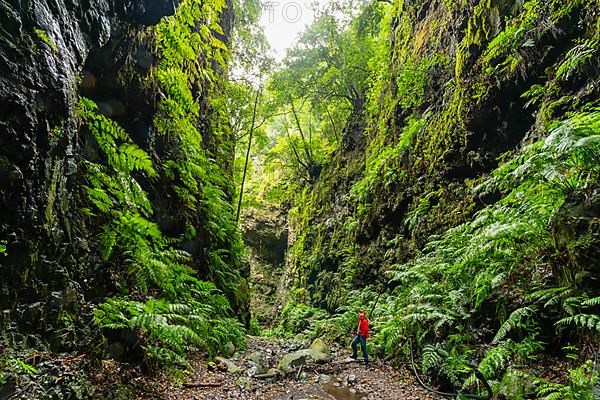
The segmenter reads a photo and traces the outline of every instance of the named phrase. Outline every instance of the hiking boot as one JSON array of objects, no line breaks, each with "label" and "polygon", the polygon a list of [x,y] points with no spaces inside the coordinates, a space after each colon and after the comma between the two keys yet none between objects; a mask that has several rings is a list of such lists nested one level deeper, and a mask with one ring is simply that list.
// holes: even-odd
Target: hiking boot
[{"label": "hiking boot", "polygon": [[352,354],[348,357],[355,360],[357,359],[357,355],[356,354]]}]

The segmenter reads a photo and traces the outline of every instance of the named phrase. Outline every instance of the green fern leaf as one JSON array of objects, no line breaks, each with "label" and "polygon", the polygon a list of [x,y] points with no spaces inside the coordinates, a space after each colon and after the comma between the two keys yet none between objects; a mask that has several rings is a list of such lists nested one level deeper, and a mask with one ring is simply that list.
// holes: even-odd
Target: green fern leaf
[{"label": "green fern leaf", "polygon": [[509,317],[501,326],[492,341],[493,344],[497,344],[501,340],[512,330],[518,327],[523,327],[523,321],[533,315],[535,311],[535,309],[531,307],[522,307],[512,312]]}]

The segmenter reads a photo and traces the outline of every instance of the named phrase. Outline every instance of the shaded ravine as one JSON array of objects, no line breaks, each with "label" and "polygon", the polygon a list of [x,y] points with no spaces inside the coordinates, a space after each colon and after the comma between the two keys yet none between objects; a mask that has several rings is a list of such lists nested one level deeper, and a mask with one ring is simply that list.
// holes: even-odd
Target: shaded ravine
[{"label": "shaded ravine", "polygon": [[217,358],[215,363],[208,362],[201,356],[193,357],[191,373],[179,381],[165,374],[154,378],[142,377],[132,380],[133,399],[164,399],[168,400],[197,399],[215,400],[229,399],[286,400],[294,399],[367,400],[409,400],[442,399],[422,389],[406,367],[397,369],[380,360],[374,360],[367,366],[353,362],[347,362],[348,351],[344,348],[331,348],[331,361],[324,363],[307,362],[299,366],[295,366],[287,373],[277,371],[272,378],[260,377],[259,371],[276,367],[283,356],[303,347],[301,342],[252,336],[248,338],[248,348],[242,352],[237,352],[228,360],[230,372],[224,371],[227,367],[225,361]]}]

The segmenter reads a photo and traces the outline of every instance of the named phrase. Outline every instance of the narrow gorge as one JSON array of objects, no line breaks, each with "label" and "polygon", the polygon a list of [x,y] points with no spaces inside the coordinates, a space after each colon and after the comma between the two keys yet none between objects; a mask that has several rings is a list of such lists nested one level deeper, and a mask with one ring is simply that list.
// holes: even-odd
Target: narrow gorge
[{"label": "narrow gorge", "polygon": [[[311,17],[303,28],[271,3],[251,0],[0,0],[0,399],[244,398],[406,399],[453,398],[510,399],[598,399],[600,391],[600,0],[333,0],[293,5]],[[366,310],[370,328],[367,346],[371,362],[365,368],[348,359],[359,310]],[[285,51],[269,47],[295,30],[301,30]]]}]

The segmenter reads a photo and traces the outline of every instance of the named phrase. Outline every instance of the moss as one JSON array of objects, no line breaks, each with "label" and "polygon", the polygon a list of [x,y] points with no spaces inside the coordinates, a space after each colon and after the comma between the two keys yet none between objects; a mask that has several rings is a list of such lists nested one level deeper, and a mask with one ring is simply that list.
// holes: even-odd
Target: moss
[{"label": "moss", "polygon": [[[526,40],[531,39],[528,35],[531,30],[537,26],[539,20],[542,15],[542,3],[538,0],[528,0],[523,6],[521,13],[515,18],[509,21],[505,29],[492,39],[486,48],[482,57],[483,68],[488,75],[508,73],[511,74],[516,71],[521,61],[520,55],[517,51],[524,43]],[[535,34],[541,36],[543,29]]]},{"label": "moss", "polygon": [[553,23],[557,23],[564,18],[572,14],[574,10],[582,6],[587,3],[592,3],[585,0],[552,0],[550,5],[551,15],[551,20]]},{"label": "moss", "polygon": [[[593,93],[582,82],[593,78],[582,61],[573,68],[562,67],[572,78],[568,82],[555,79],[557,68],[566,61],[566,49],[557,46],[552,25],[544,24],[551,14],[551,4],[538,1],[503,1],[479,0],[469,3],[449,0],[423,7],[423,2],[398,3],[391,18],[389,48],[374,63],[373,85],[370,92],[365,151],[346,152],[322,172],[323,185],[317,185],[303,216],[294,256],[300,283],[309,285],[309,300],[331,309],[350,300],[352,290],[374,282],[393,264],[402,264],[397,273],[404,276],[397,284],[397,337],[414,334],[420,318],[427,319],[416,311],[419,298],[429,306],[438,299],[452,310],[469,310],[469,318],[489,317],[483,309],[496,309],[498,313],[492,317],[495,330],[510,313],[512,303],[523,301],[525,294],[544,278],[539,269],[551,270],[545,258],[551,251],[547,229],[548,213],[560,203],[551,190],[525,186],[519,191],[496,187],[480,194],[477,184],[488,180],[483,172],[495,167],[497,153],[505,151],[504,135],[520,129],[530,142],[543,136],[547,125],[559,116],[580,106],[585,101],[575,98],[578,93]],[[581,17],[575,35],[590,38],[597,30],[598,23],[583,14],[597,9],[592,6],[580,13],[575,5],[557,1],[566,10],[563,19]],[[465,226],[478,230],[491,241],[488,247],[483,246],[479,265],[471,256],[473,234]],[[468,180],[457,169],[473,160],[467,154],[486,156],[491,160],[483,168],[470,166],[468,173],[483,174]],[[441,321],[442,330],[429,336],[438,339],[446,329],[479,329],[481,322]],[[513,127],[512,112],[536,114],[536,124]],[[431,254],[441,253],[446,240],[461,251],[451,252],[447,261],[431,261]],[[534,224],[507,210],[512,207],[521,210],[526,207],[537,220]],[[539,232],[525,241],[513,231],[514,227]],[[414,134],[406,134],[407,127],[425,116],[427,121]],[[515,143],[512,155],[521,165],[526,158],[518,151],[520,144]],[[445,25],[440,15],[452,14],[453,24]],[[587,252],[589,237],[584,236],[579,246]],[[433,324],[422,323],[422,338]],[[439,54],[441,59],[429,68],[426,64]],[[408,72],[424,66],[425,73]],[[413,265],[423,262],[422,270],[414,270]],[[506,179],[516,176],[512,173],[500,174]],[[538,201],[545,206],[537,207],[530,205]],[[517,96],[530,87],[522,99]],[[526,168],[513,165],[514,171]]]},{"label": "moss", "polygon": [[438,114],[432,117],[432,119],[426,130],[426,134],[419,137],[420,143],[423,153],[431,171],[440,167],[439,162],[443,160],[444,156],[451,151],[456,150],[458,145],[464,145],[466,140],[467,132],[464,120],[464,111],[466,104],[465,90],[459,86],[454,89],[447,106]]},{"label": "moss", "polygon": [[468,45],[473,44],[479,46],[481,46],[491,38],[497,35],[501,22],[498,5],[492,5],[492,0],[482,0],[474,7],[472,15],[468,21],[466,33],[464,40]]},{"label": "moss", "polygon": [[62,178],[63,180],[63,162],[59,160],[55,164],[52,170],[52,175],[48,189],[47,201],[46,206],[44,213],[45,219],[45,223],[44,225],[49,234],[50,232],[51,234],[55,220],[54,204],[57,198],[57,193],[59,189],[59,185]]},{"label": "moss", "polygon": [[53,53],[57,53],[58,50],[57,47],[53,41],[44,30],[38,28],[34,28],[34,31],[38,39],[49,47]]}]

